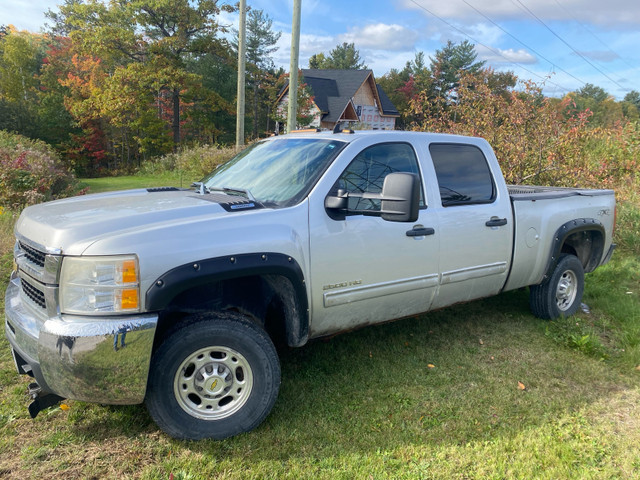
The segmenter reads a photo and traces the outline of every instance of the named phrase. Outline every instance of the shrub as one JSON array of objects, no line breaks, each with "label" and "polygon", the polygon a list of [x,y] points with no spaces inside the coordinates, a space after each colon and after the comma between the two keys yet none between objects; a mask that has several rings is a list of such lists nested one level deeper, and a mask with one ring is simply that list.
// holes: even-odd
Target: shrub
[{"label": "shrub", "polygon": [[411,101],[411,113],[422,120],[414,125],[415,129],[485,137],[492,146],[508,183],[521,184],[533,183],[543,185],[596,188],[633,188],[637,186],[640,149],[640,127],[635,122],[606,128],[592,128],[589,124],[592,113],[588,110],[576,113],[571,97],[555,100],[544,97],[541,86],[531,82],[521,82],[519,91],[499,92],[492,91],[489,79],[492,72],[487,70],[474,74],[463,75],[456,93],[456,102],[449,102],[440,98],[431,98],[428,91],[421,92]]},{"label": "shrub", "polygon": [[20,208],[43,201],[64,197],[76,193],[76,179],[62,164],[58,156],[49,146],[42,142],[28,139],[22,136],[0,131],[0,205],[9,208]]},{"label": "shrub", "polygon": [[145,174],[160,174],[168,172],[179,171],[184,172],[187,176],[195,178],[202,178],[210,173],[217,166],[227,161],[235,154],[235,150],[231,147],[223,147],[217,146],[203,145],[183,150],[182,152],[169,154],[154,160],[145,162],[140,169],[140,173]]}]

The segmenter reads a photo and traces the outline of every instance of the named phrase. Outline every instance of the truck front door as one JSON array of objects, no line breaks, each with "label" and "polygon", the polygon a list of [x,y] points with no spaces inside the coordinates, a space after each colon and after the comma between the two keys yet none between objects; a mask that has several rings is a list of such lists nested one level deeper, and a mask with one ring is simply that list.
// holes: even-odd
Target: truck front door
[{"label": "truck front door", "polygon": [[[438,237],[431,228],[436,218],[436,212],[425,204],[424,191],[421,185],[421,205],[418,221],[409,223],[385,221],[374,213],[380,210],[380,200],[349,198],[349,209],[365,212],[348,214],[340,218],[332,217],[321,202],[312,202],[310,206],[310,266],[313,273],[311,286],[313,317],[311,329],[314,336],[411,315],[428,310],[438,288]],[[389,142],[369,146],[356,155],[327,194],[335,194],[339,188],[351,193],[380,192],[387,174],[395,172],[407,172],[421,175],[415,152],[411,144],[404,142]]]}]

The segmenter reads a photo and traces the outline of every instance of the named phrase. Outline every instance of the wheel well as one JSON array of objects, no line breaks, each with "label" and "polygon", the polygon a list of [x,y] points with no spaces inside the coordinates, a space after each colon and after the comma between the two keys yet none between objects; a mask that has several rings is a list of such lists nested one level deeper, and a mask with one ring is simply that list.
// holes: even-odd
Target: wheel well
[{"label": "wheel well", "polygon": [[600,230],[581,230],[568,235],[563,244],[561,249],[561,253],[566,253],[574,255],[581,261],[585,272],[591,272],[598,266],[604,250],[604,236]]},{"label": "wheel well", "polygon": [[189,315],[213,311],[233,311],[241,314],[266,330],[276,345],[300,346],[306,342],[308,334],[308,324],[306,308],[302,308],[301,303],[290,280],[284,276],[266,274],[227,279],[196,286],[182,292],[170,301],[164,310],[160,312],[154,348],[161,343],[167,331]]}]

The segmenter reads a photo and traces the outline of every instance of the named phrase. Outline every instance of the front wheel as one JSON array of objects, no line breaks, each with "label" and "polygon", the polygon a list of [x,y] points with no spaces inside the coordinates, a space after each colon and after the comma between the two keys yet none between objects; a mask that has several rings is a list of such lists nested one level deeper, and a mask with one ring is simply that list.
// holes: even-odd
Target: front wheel
[{"label": "front wheel", "polygon": [[530,308],[537,317],[545,319],[552,319],[562,316],[570,316],[576,313],[580,306],[584,289],[584,272],[582,264],[576,256],[563,253],[560,257],[557,265],[548,281],[542,284],[530,287]]},{"label": "front wheel", "polygon": [[254,429],[264,420],[271,410],[277,397],[280,383],[280,366],[275,348],[265,331],[241,315],[231,312],[225,312],[187,318],[179,327],[172,330],[153,356],[147,391],[146,404],[151,416],[160,428],[175,438],[196,440],[206,438],[221,439]]}]

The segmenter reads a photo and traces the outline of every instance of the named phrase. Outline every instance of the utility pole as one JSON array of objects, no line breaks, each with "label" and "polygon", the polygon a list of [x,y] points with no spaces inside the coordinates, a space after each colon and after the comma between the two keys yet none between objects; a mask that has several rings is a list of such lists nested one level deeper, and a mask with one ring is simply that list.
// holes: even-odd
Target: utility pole
[{"label": "utility pole", "polygon": [[289,85],[289,99],[287,121],[287,134],[297,128],[297,102],[298,80],[299,47],[300,33],[301,11],[301,0],[294,0],[293,7],[292,35],[291,46]]},{"label": "utility pole", "polygon": [[244,145],[245,102],[245,84],[246,56],[246,0],[240,0],[239,30],[238,39],[238,72],[237,95],[236,133],[236,151],[239,151]]}]

